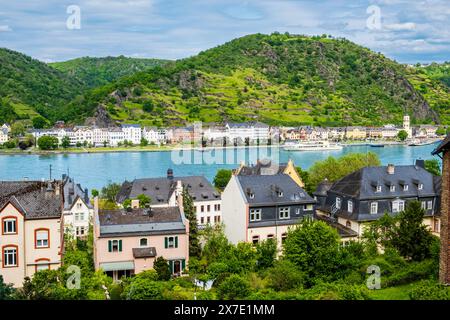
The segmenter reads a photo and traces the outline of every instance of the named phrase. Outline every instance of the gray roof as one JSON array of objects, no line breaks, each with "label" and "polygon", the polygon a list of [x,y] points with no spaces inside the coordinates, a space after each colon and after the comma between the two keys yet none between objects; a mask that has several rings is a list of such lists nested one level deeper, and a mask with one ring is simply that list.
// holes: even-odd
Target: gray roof
[{"label": "gray roof", "polygon": [[[394,167],[394,174],[388,174],[387,170],[387,166],[373,167],[365,167],[348,175],[334,183],[330,189],[330,191],[338,194],[350,196],[359,199],[368,199],[405,197],[430,196],[438,195],[436,188],[436,182],[434,176],[423,168],[415,165],[401,165]],[[395,185],[395,192],[390,191],[390,185]],[[381,185],[381,192],[376,192],[377,185]],[[418,191],[418,184],[423,184],[423,189]],[[404,192],[403,185],[408,184],[408,190]]]},{"label": "gray roof", "polygon": [[100,234],[102,236],[123,236],[159,234],[165,234],[185,232],[185,227],[179,207],[155,207],[157,208],[145,209],[136,209],[128,210],[124,209],[106,210],[100,210],[99,214]]},{"label": "gray roof", "polygon": [[307,203],[315,203],[315,200],[308,195],[290,176],[283,174],[278,174],[274,175],[240,175],[236,177],[249,204],[258,205],[284,204]]},{"label": "gray roof", "polygon": [[189,193],[192,197],[194,201],[220,200],[220,195],[206,178],[202,176],[186,176],[188,177],[158,178],[154,178],[136,179],[131,182],[124,182],[117,196],[117,200],[120,204],[127,199],[136,198],[139,194],[144,194],[148,196],[152,199],[152,204],[167,203],[176,187],[177,181],[181,181],[184,187],[187,187]]},{"label": "gray roof", "polygon": [[263,160],[258,160],[256,164],[251,166],[245,166],[241,168],[238,175],[271,175],[283,173],[283,172],[286,168],[287,164],[285,163],[278,164],[273,164],[273,166],[271,160],[267,161]]},{"label": "gray roof", "polygon": [[2,208],[9,203],[12,203],[18,210],[24,214],[25,218],[29,220],[34,219],[61,218],[63,202],[63,198],[61,190],[61,181],[44,182],[38,181],[0,181],[0,208]]},{"label": "gray roof", "polygon": [[92,205],[90,203],[87,189],[83,190],[80,184],[75,183],[74,179],[64,174],[62,177],[63,181],[64,199],[64,210],[70,210],[77,198],[81,198],[86,205],[90,208],[92,208]]},{"label": "gray roof", "polygon": [[432,151],[432,155],[435,155],[443,152],[449,149],[450,149],[450,133],[438,146],[435,150]]},{"label": "gray roof", "polygon": [[320,196],[326,196],[327,194],[327,193],[332,186],[333,185],[329,180],[325,178],[317,187],[315,192],[313,192],[313,195]]}]

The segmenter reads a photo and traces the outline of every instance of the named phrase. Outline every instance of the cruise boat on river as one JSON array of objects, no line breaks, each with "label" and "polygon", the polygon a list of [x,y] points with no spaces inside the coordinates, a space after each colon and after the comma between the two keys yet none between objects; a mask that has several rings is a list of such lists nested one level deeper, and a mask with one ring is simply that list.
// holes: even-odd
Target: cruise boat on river
[{"label": "cruise boat on river", "polygon": [[324,150],[322,151],[333,150],[340,150],[344,147],[338,144],[332,144],[328,141],[312,141],[310,142],[288,142],[283,145],[283,149],[287,151],[319,151]]}]

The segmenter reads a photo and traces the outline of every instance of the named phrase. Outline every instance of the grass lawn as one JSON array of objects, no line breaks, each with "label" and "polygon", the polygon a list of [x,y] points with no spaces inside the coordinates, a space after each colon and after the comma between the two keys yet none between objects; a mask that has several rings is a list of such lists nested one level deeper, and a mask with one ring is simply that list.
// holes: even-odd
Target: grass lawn
[{"label": "grass lawn", "polygon": [[412,288],[414,284],[414,283],[410,284],[400,286],[385,288],[378,290],[370,290],[370,297],[375,300],[409,300],[409,292]]}]

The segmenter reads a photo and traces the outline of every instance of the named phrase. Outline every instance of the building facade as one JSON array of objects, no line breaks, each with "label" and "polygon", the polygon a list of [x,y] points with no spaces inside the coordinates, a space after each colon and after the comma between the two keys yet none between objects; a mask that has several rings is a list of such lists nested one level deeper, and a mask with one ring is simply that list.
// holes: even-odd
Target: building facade
[{"label": "building facade", "polygon": [[315,201],[287,174],[276,174],[274,175],[232,175],[231,179],[222,194],[223,206],[222,212],[226,235],[231,243],[246,242],[255,243],[269,239],[276,239],[279,248],[287,235],[288,229],[294,226],[302,219],[306,217],[313,217]]},{"label": "building facade", "polygon": [[36,271],[47,269],[56,269],[61,266],[63,247],[63,218],[62,214],[63,200],[62,187],[59,181],[46,182],[26,181],[15,182],[3,181],[0,185],[0,217],[1,225],[0,248],[1,252],[0,263],[0,273],[4,279],[5,283],[12,283],[14,287],[21,287],[25,277],[32,277]]},{"label": "building facade", "polygon": [[168,261],[171,272],[175,276],[182,275],[189,261],[189,224],[179,207],[122,209],[112,210],[98,210],[98,198],[95,202],[94,225],[94,261],[96,270],[102,270],[116,281],[125,276],[130,276],[153,268],[154,261],[161,256]]}]

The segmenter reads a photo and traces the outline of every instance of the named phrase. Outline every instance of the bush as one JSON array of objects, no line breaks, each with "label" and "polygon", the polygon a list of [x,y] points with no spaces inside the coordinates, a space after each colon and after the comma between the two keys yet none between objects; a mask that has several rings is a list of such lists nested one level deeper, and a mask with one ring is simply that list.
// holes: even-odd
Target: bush
[{"label": "bush", "polygon": [[160,282],[150,280],[144,276],[137,275],[137,276],[130,280],[126,285],[121,296],[123,299],[132,300],[161,300],[165,297],[163,297],[164,284]]},{"label": "bush", "polygon": [[408,264],[404,267],[399,269],[385,280],[384,283],[387,286],[396,286],[411,283],[421,279],[429,279],[433,277],[435,270],[436,266],[434,260],[426,260],[419,262],[412,262]]},{"label": "bush", "polygon": [[246,280],[239,275],[233,274],[223,281],[218,288],[219,299],[229,300],[242,299],[246,297],[250,294],[250,286]]},{"label": "bush", "polygon": [[409,296],[411,300],[449,300],[450,296],[448,288],[433,281],[428,280],[424,280],[415,285],[411,291],[410,290]]},{"label": "bush", "polygon": [[57,137],[51,136],[43,136],[39,138],[37,143],[40,149],[43,150],[53,150],[58,148],[58,145],[59,141]]},{"label": "bush", "polygon": [[280,260],[276,262],[274,267],[268,270],[269,287],[277,291],[285,291],[297,288],[303,285],[305,275],[299,271],[294,264],[287,260]]},{"label": "bush", "polygon": [[368,288],[362,285],[351,285],[340,283],[321,283],[308,290],[304,291],[305,298],[309,300],[370,300]]}]

